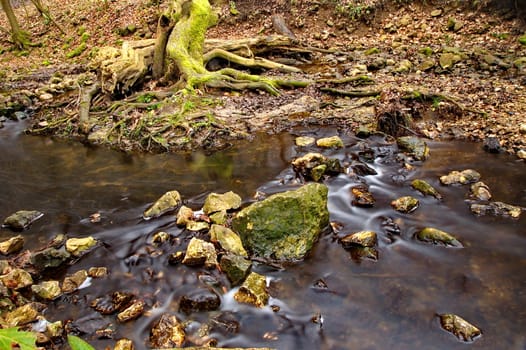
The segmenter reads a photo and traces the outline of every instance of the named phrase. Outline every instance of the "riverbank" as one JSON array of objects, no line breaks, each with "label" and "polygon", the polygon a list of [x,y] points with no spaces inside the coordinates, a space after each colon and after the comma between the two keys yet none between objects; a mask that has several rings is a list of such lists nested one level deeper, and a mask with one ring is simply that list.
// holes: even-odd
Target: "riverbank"
[{"label": "riverbank", "polygon": [[[157,87],[147,82],[143,87],[141,104],[112,114],[95,115],[88,135],[79,134],[78,111],[80,102],[78,82],[96,78],[88,68],[89,63],[100,47],[108,45],[118,47],[123,41],[152,38],[156,28],[156,14],[163,5],[148,1],[109,3],[82,2],[69,5],[60,1],[49,1],[49,9],[57,25],[47,24],[30,5],[16,9],[22,23],[31,23],[28,29],[43,45],[24,53],[11,52],[4,32],[1,38],[0,104],[7,118],[24,118],[28,106],[34,119],[33,133],[80,139],[84,142],[106,145],[124,150],[167,151],[203,149],[213,151],[227,147],[235,140],[249,138],[261,131],[272,133],[288,130],[299,125],[337,125],[341,132],[364,133],[377,131],[393,134],[415,134],[431,139],[462,139],[483,142],[489,151],[511,153],[526,159],[526,45],[520,43],[525,31],[522,23],[510,13],[489,13],[476,8],[458,8],[448,4],[423,5],[373,2],[362,4],[340,1],[334,3],[311,1],[289,3],[277,1],[228,3],[217,7],[220,13],[218,25],[208,31],[207,38],[235,38],[274,35],[277,29],[272,23],[273,15],[280,14],[297,39],[296,53],[273,58],[296,65],[303,70],[294,77],[310,82],[308,87],[281,91],[279,97],[257,92],[201,91],[200,98],[158,101],[153,97]],[[174,125],[174,118],[166,118],[178,114],[185,122]],[[2,16],[0,26],[8,27]]]}]

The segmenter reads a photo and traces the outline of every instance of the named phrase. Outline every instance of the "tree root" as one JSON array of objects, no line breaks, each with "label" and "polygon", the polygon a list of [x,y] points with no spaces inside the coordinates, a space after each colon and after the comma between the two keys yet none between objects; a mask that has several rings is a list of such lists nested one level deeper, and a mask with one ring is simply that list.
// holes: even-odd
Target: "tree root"
[{"label": "tree root", "polygon": [[463,112],[469,112],[481,115],[486,117],[487,113],[483,111],[465,106],[465,105],[460,102],[455,98],[444,94],[428,93],[420,91],[413,91],[407,96],[403,97],[403,99],[412,99],[424,101],[446,101],[454,105],[458,108]]},{"label": "tree root", "polygon": [[320,91],[329,93],[331,94],[344,96],[351,97],[373,97],[381,95],[381,91],[373,90],[345,90],[330,88],[321,88]]},{"label": "tree root", "polygon": [[82,134],[88,134],[90,130],[90,118],[89,116],[92,98],[100,91],[100,84],[96,83],[89,86],[82,88],[80,92],[79,111],[78,115],[79,123],[79,132]]},{"label": "tree root", "polygon": [[374,84],[374,80],[367,76],[363,75],[359,76],[347,77],[344,78],[338,79],[320,79],[316,80],[316,83],[323,83],[340,84],[344,84],[351,83],[354,85],[361,85]]}]

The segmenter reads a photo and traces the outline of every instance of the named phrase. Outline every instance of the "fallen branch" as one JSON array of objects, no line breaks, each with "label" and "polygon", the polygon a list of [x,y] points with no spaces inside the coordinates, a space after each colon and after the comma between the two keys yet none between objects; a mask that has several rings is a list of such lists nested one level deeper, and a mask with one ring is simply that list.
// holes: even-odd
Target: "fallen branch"
[{"label": "fallen branch", "polygon": [[338,84],[355,83],[356,85],[360,85],[373,84],[374,80],[368,76],[362,75],[361,76],[347,77],[339,79],[320,79],[316,80],[316,83],[325,83]]},{"label": "fallen branch", "polygon": [[338,95],[350,97],[375,97],[380,95],[382,91],[370,90],[345,90],[330,88],[321,88],[320,91],[328,93],[335,95]]},{"label": "fallen branch", "polygon": [[83,134],[88,134],[90,130],[90,119],[89,115],[91,104],[92,99],[99,90],[100,92],[100,84],[96,83],[83,88],[82,88],[80,92],[79,111],[79,132]]}]

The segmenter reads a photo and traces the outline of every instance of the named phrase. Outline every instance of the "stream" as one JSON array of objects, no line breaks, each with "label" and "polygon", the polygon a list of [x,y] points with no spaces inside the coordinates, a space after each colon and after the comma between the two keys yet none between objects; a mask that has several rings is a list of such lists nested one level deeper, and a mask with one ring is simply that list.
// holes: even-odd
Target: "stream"
[{"label": "stream", "polygon": [[[24,135],[24,123],[7,122],[0,132],[0,219],[20,210],[37,210],[46,214],[24,232],[26,249],[39,249],[60,232],[72,237],[92,236],[103,243],[65,271],[57,271],[55,278],[94,266],[108,266],[109,274],[105,279],[92,279],[91,285],[52,301],[44,314],[48,320],[75,320],[80,336],[98,349],[110,347],[121,337],[133,339],[136,349],[146,349],[150,328],[161,313],[168,312],[188,323],[187,332],[191,337],[204,324],[213,324],[210,334],[221,347],[269,347],[277,349],[405,349],[466,349],[466,344],[441,328],[437,314],[455,313],[482,330],[482,335],[469,344],[470,349],[526,349],[526,212],[518,219],[490,216],[477,217],[471,213],[466,202],[469,186],[442,186],[437,178],[453,170],[476,169],[496,200],[526,208],[526,163],[508,155],[485,153],[478,143],[428,141],[431,152],[428,161],[412,164],[413,170],[403,170],[393,147],[380,138],[363,141],[351,135],[341,135],[346,149],[322,151],[325,155],[347,161],[367,147],[375,150],[374,162],[368,163],[378,174],[363,177],[376,199],[374,208],[352,207],[349,191],[355,180],[344,174],[328,179],[330,220],[342,226],[340,234],[371,230],[378,233],[378,260],[361,259],[342,247],[331,233],[322,236],[311,255],[303,261],[279,268],[255,263],[253,270],[267,277],[271,298],[267,307],[260,309],[234,301],[233,293],[221,272],[168,264],[168,254],[186,247],[189,233],[177,226],[171,213],[149,221],[142,220],[142,212],[166,191],[178,189],[188,207],[198,210],[210,192],[235,191],[248,205],[257,191],[269,194],[291,188],[295,178],[289,161],[306,152],[294,146],[294,135],[286,134],[258,136],[253,140],[211,155],[200,152],[181,154],[130,154],[51,139]],[[103,316],[89,306],[90,301],[115,291],[130,291],[145,300],[147,313],[135,321],[119,324],[114,315]],[[192,289],[205,284],[221,293],[221,307],[218,311],[186,314],[178,311],[178,300]],[[415,232],[426,225],[455,234],[465,248],[454,248],[422,243],[412,238]],[[406,194],[420,198],[420,207],[411,214],[398,213],[389,206],[392,200]],[[417,178],[426,180],[442,194],[443,200],[422,196],[408,185]],[[174,241],[155,248],[151,243],[152,235],[161,230],[169,233]],[[296,130],[295,135],[322,137],[334,135],[335,129]],[[113,325],[113,339],[97,339],[93,331]],[[398,234],[385,234],[389,222],[401,228]],[[0,241],[11,237],[14,233],[2,227]],[[100,222],[89,221],[93,213],[100,213]]]}]

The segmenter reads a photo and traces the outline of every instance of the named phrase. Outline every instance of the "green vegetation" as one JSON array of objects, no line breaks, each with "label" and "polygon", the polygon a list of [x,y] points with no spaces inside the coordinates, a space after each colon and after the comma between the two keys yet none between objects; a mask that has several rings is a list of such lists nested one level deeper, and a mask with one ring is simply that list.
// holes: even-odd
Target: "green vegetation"
[{"label": "green vegetation", "polygon": [[19,331],[19,327],[12,327],[14,328],[0,329],[0,349],[13,349],[13,345],[18,345],[19,350],[33,350],[36,348],[35,344],[36,340],[36,336],[33,332]]},{"label": "green vegetation", "polygon": [[492,33],[491,35],[496,38],[502,40],[506,40],[508,37],[509,39],[510,33]]},{"label": "green vegetation", "polygon": [[433,51],[430,47],[424,47],[420,49],[419,52],[424,55],[428,57],[432,55]]},{"label": "green vegetation", "polygon": [[521,45],[525,45],[526,47],[526,34],[520,37],[519,38],[518,40]]}]

